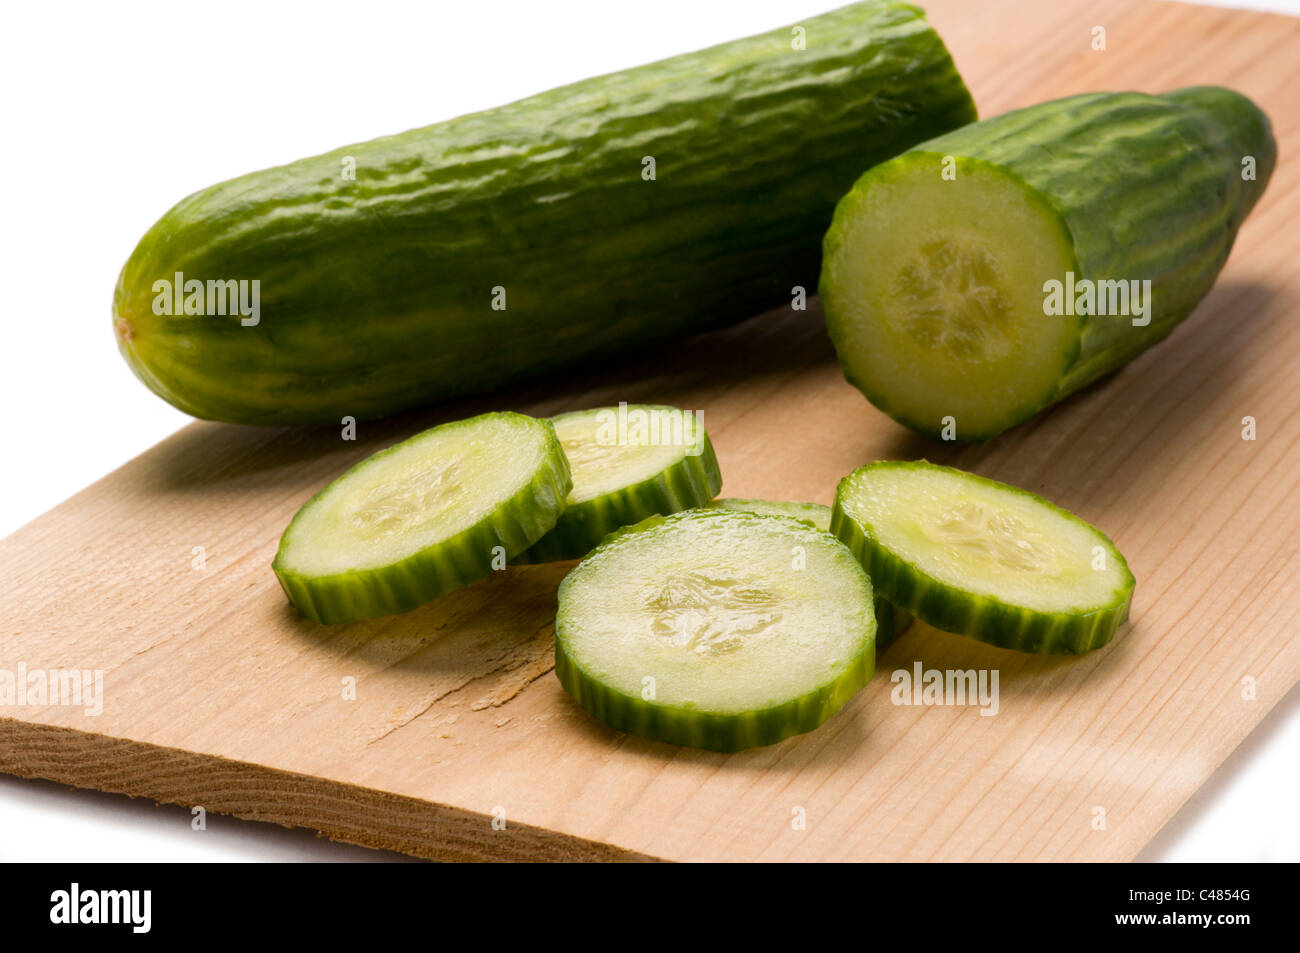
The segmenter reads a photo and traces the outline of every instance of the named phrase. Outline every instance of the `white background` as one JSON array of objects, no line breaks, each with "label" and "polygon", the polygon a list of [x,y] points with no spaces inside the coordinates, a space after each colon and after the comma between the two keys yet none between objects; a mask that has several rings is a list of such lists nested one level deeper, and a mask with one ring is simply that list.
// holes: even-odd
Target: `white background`
[{"label": "white background", "polygon": [[[549,87],[791,23],[835,6],[837,0],[653,0],[442,3],[345,2],[278,6],[260,3],[9,4],[0,47],[2,122],[4,343],[0,350],[0,393],[4,427],[0,533],[4,536],[187,423],[189,419],[144,389],[116,353],[109,316],[111,292],[120,267],[146,229],[182,195],[235,175],[516,99]],[[355,860],[394,856],[320,841],[308,833],[211,816],[205,832],[192,832],[187,810],[0,775],[0,860]],[[1300,860],[1300,830],[1294,793],[1300,783],[1300,693],[1293,691],[1143,854],[1149,860]],[[1300,0],[1275,0],[1235,5],[1300,13]]]}]

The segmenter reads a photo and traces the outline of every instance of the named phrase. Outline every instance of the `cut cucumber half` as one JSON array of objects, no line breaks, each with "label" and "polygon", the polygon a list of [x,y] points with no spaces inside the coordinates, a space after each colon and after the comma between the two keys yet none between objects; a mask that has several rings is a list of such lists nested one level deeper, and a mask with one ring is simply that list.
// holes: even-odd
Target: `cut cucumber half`
[{"label": "cut cucumber half", "polygon": [[514,560],[518,563],[535,563],[583,558],[611,532],[656,514],[667,514],[709,503],[721,487],[721,474],[711,443],[696,414],[666,405],[626,405],[578,411],[551,418],[571,468],[573,485],[565,511],[551,531]]},{"label": "cut cucumber half", "polygon": [[610,727],[650,739],[722,751],[766,745],[818,727],[845,704],[874,674],[876,625],[871,582],[850,551],[832,537],[796,520],[717,509],[697,509],[668,516],[656,516],[612,534],[561,583],[556,626],[556,672],[563,686],[582,707]]},{"label": "cut cucumber half", "polygon": [[[720,498],[709,505],[717,508],[747,512],[763,515],[785,516],[805,522],[823,532],[829,532],[832,513],[831,507],[814,503],[735,498]],[[877,623],[876,643],[878,648],[889,644],[900,635],[912,623],[912,615],[889,603],[877,592],[874,606]]]},{"label": "cut cucumber half", "polygon": [[831,530],[856,554],[882,596],[932,626],[1006,648],[1035,653],[1079,654],[1105,645],[1128,616],[1135,581],[1123,557],[1105,535],[1076,516],[1034,494],[966,472],[925,462],[881,461],[858,469],[838,484]]},{"label": "cut cucumber half", "polygon": [[304,617],[323,623],[350,622],[409,610],[487,575],[548,532],[562,513],[571,484],[569,468],[551,422],[504,411],[437,426],[365,459],[325,488],[300,509],[284,533],[272,567],[290,600]]},{"label": "cut cucumber half", "polygon": [[[1168,335],[1208,292],[1225,261],[1241,224],[1262,193],[1277,158],[1268,118],[1247,97],[1220,87],[1191,87],[1156,96],[1130,92],[1085,94],[1039,104],[957,128],[867,171],[838,205],[825,239],[820,289],[829,332],[847,378],[879,408],[922,434],[945,440],[983,442],[1132,360]],[[1245,156],[1254,174],[1243,173]]]}]

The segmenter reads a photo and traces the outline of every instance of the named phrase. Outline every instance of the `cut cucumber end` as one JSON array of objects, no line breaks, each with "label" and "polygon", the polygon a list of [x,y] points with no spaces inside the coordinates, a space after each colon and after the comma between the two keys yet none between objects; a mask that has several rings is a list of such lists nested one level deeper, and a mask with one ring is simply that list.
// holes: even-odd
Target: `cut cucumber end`
[{"label": "cut cucumber end", "polygon": [[873,674],[876,627],[871,583],[851,553],[832,537],[795,520],[724,510],[698,509],[663,517],[653,517],[610,536],[561,583],[556,626],[557,673],[563,686],[581,706],[610,727],[650,739],[725,751],[770,744],[817,727],[844,705]]},{"label": "cut cucumber end", "polygon": [[859,557],[881,596],[934,627],[1020,651],[1077,655],[1107,643],[1127,617],[1135,583],[1124,558],[1105,535],[1081,519],[1034,494],[972,474],[924,462],[883,461],[862,467],[839,483],[831,529]]},{"label": "cut cucumber end", "polygon": [[826,237],[820,288],[828,329],[846,376],[875,405],[905,425],[928,435],[966,442],[988,439],[1050,404],[1064,375],[1080,351],[1081,317],[1044,314],[1044,282],[1078,270],[1068,229],[1044,197],[1006,169],[977,159],[913,151],[869,171],[840,203]]},{"label": "cut cucumber end", "polygon": [[289,598],[304,617],[326,623],[353,621],[406,611],[485,576],[550,531],[563,509],[571,484],[568,465],[550,422],[512,413],[493,413],[432,428],[366,459],[333,482],[301,508],[285,532],[272,567]]},{"label": "cut cucumber end", "polygon": [[668,514],[708,504],[720,489],[722,480],[717,458],[698,415],[667,405],[625,405],[572,412],[551,419],[572,471],[573,487],[564,513],[550,532],[514,559],[519,564],[581,559],[613,531],[657,514]]}]

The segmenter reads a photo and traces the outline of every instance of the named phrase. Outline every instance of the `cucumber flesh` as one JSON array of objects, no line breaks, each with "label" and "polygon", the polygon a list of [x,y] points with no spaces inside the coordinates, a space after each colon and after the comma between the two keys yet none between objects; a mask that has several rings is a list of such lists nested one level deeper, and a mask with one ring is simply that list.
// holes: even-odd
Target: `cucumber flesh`
[{"label": "cucumber flesh", "polygon": [[321,491],[300,509],[284,533],[272,567],[290,600],[304,617],[323,623],[355,621],[409,610],[487,575],[551,530],[562,511],[571,485],[568,465],[551,423],[514,413],[492,413],[430,429],[362,461]]},{"label": "cucumber flesh", "polygon": [[1078,654],[1103,646],[1127,618],[1135,583],[1124,558],[1105,535],[1076,516],[1031,493],[965,472],[924,462],[881,461],[859,469],[839,483],[831,529],[858,556],[882,596],[932,626],[1004,647],[1028,652]]},{"label": "cucumber flesh", "polygon": [[[736,498],[722,498],[714,501],[711,505],[717,508],[749,512],[761,515],[785,516],[805,522],[823,532],[829,532],[832,514],[831,507],[815,503]],[[876,641],[878,649],[888,645],[905,631],[913,620],[910,614],[891,604],[876,592],[874,606],[877,623]]]},{"label": "cucumber flesh", "polygon": [[557,674],[563,686],[583,708],[612,728],[651,739],[724,751],[770,744],[817,727],[842,707],[873,674],[876,626],[870,580],[849,551],[829,535],[796,520],[717,509],[696,509],[668,516],[656,516],[612,534],[565,578],[560,588],[556,630]]},{"label": "cucumber flesh", "polygon": [[553,529],[535,544],[515,558],[516,563],[533,563],[583,558],[611,532],[656,514],[667,514],[709,503],[721,487],[721,475],[713,448],[697,416],[672,407],[657,405],[623,405],[563,414],[551,419],[571,468],[573,485],[565,510]]}]

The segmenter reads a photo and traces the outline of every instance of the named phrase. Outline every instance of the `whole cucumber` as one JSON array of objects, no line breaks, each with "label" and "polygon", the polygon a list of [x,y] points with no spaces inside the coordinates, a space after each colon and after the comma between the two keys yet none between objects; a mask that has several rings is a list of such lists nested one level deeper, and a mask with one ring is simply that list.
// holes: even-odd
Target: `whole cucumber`
[{"label": "whole cucumber", "polygon": [[379,416],[434,400],[491,390],[530,376],[720,326],[791,301],[795,285],[813,289],[821,260],[820,240],[835,204],[865,168],[975,118],[973,102],[940,39],[914,6],[890,0],[855,4],[787,28],[550,91],[512,104],[237,178],[186,197],[148,231],[121,272],[113,301],[118,346],[139,378],[163,398],[197,417],[260,424],[288,424]]}]

